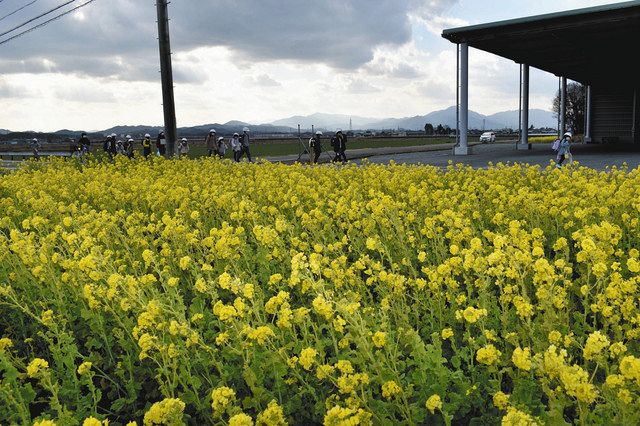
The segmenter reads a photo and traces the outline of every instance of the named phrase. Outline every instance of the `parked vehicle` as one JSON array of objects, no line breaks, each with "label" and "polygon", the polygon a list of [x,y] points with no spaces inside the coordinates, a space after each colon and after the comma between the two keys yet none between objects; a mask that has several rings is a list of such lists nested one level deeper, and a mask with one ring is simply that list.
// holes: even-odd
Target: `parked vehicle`
[{"label": "parked vehicle", "polygon": [[496,138],[496,136],[495,132],[484,132],[480,137],[480,142],[483,143],[490,143],[495,142]]}]

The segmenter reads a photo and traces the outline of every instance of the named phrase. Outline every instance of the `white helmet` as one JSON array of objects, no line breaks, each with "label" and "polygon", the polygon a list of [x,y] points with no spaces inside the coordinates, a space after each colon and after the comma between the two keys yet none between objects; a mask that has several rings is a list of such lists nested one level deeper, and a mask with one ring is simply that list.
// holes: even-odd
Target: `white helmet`
[{"label": "white helmet", "polygon": [[150,138],[151,137],[150,134],[148,134],[148,133],[143,136],[146,138]]},{"label": "white helmet", "polygon": [[132,139],[131,135],[126,135],[125,137],[127,140]]},{"label": "white helmet", "polygon": [[181,141],[183,142],[187,142],[188,141],[187,138],[182,138]]},{"label": "white helmet", "polygon": [[38,139],[37,138],[33,138],[32,141],[33,142],[38,142]]},{"label": "white helmet", "polygon": [[208,132],[211,134],[215,134],[216,132],[216,130],[214,129],[212,129]]},{"label": "white helmet", "polygon": [[567,132],[562,136],[572,138],[572,134],[571,132]]},{"label": "white helmet", "polygon": [[316,133],[314,134],[318,135],[322,135],[324,134],[320,131],[316,131]]},{"label": "white helmet", "polygon": [[235,137],[240,135],[238,133],[234,133],[233,136]]},{"label": "white helmet", "polygon": [[224,140],[224,137],[219,137],[218,136],[217,141],[221,141]]},{"label": "white helmet", "polygon": [[129,142],[134,142],[134,139],[132,138],[130,138],[126,141]]},{"label": "white helmet", "polygon": [[243,132],[250,132],[250,129],[248,127],[244,127],[243,130]]},{"label": "white helmet", "polygon": [[110,136],[110,137],[115,138],[118,136],[114,133],[113,132]]}]

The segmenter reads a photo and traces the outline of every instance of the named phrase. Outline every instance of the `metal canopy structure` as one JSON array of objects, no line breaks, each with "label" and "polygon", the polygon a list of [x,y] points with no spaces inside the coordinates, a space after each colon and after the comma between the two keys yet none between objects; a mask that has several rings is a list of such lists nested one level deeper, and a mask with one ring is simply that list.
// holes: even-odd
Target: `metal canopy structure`
[{"label": "metal canopy structure", "polygon": [[605,84],[615,79],[617,85],[621,80],[630,83],[639,81],[640,77],[637,67],[632,65],[638,62],[636,55],[632,50],[640,46],[640,0],[614,4],[478,25],[444,30],[443,37],[457,44],[466,43],[470,46],[524,64],[589,85]]},{"label": "metal canopy structure", "polygon": [[517,145],[517,149],[530,149],[528,138],[529,66],[552,73],[561,78],[560,133],[565,131],[565,120],[566,80],[570,79],[587,85],[587,99],[585,129],[567,129],[577,133],[584,131],[584,140],[590,143],[592,139],[601,142],[612,141],[633,142],[640,143],[640,116],[637,112],[640,108],[640,73],[638,56],[635,51],[640,44],[640,0],[601,6],[443,30],[442,36],[458,45],[458,97],[457,102],[460,119],[457,126],[460,130],[454,154],[465,155],[469,152],[467,139],[468,125],[468,48],[473,47],[514,61],[520,65],[520,101],[521,109],[520,138]]}]

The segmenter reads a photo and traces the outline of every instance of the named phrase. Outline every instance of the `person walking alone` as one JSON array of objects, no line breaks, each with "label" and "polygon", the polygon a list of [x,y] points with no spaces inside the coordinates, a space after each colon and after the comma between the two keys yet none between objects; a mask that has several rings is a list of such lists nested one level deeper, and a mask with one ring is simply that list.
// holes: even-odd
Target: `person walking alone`
[{"label": "person walking alone", "polygon": [[151,138],[150,134],[145,134],[144,138],[142,142],[143,152],[144,158],[148,158],[151,153]]},{"label": "person walking alone", "polygon": [[217,142],[216,133],[215,129],[211,129],[208,134],[205,140],[208,156],[216,156],[218,155],[217,148]]},{"label": "person walking alone", "polygon": [[246,154],[247,157],[249,162],[252,162],[250,150],[250,137],[249,132],[250,132],[249,128],[245,127],[243,129],[243,133],[240,137],[241,149],[238,159],[238,161]]},{"label": "person walking alone", "polygon": [[556,167],[561,168],[563,163],[567,157],[571,157],[570,148],[572,137],[572,133],[568,132],[563,135],[563,137],[560,141],[557,158],[557,162]]}]

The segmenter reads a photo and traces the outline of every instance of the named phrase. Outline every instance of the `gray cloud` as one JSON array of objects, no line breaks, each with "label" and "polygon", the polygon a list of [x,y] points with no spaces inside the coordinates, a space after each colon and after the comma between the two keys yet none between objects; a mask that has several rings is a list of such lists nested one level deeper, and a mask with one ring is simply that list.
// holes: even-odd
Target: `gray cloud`
[{"label": "gray cloud", "polygon": [[268,75],[266,74],[262,74],[257,76],[249,77],[245,80],[250,84],[262,87],[278,87],[282,86],[282,84]]},{"label": "gray cloud", "polygon": [[[310,2],[295,0],[190,0],[172,2],[170,6],[172,45],[174,52],[187,52],[203,46],[225,46],[235,53],[239,66],[249,66],[252,62],[286,60],[323,63],[337,69],[350,70],[359,68],[373,59],[373,51],[377,46],[405,44],[411,37],[411,24],[409,16],[416,11],[439,13],[458,0],[317,0]],[[83,20],[69,16],[0,47],[0,72],[5,74],[23,72],[34,73],[57,72],[136,81],[157,79],[158,60],[156,12],[154,1],[126,0],[99,0],[82,10]],[[58,4],[58,0],[41,0],[36,8],[30,8],[2,22],[1,31]],[[177,79],[187,82],[199,83],[204,77],[196,72],[185,70],[174,64]]]},{"label": "gray cloud", "polygon": [[380,91],[380,89],[364,80],[354,79],[350,81],[347,87],[347,92],[354,94],[364,94],[375,93]]}]

